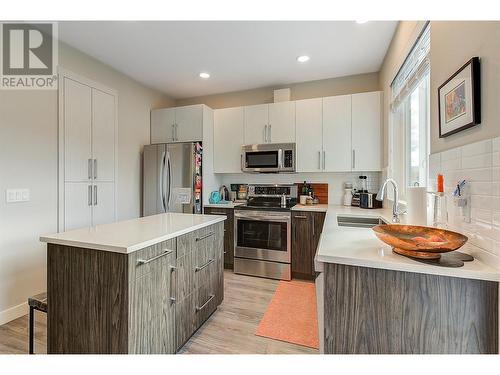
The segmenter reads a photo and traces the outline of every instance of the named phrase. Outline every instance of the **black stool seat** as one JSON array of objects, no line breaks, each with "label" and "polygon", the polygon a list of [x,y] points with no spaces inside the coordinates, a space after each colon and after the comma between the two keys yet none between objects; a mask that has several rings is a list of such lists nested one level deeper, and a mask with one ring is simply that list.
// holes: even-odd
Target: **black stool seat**
[{"label": "black stool seat", "polygon": [[47,313],[47,293],[41,293],[39,294],[28,298],[29,312],[29,354],[33,354],[34,352],[34,311],[37,310],[42,312]]},{"label": "black stool seat", "polygon": [[38,310],[46,313],[47,311],[47,293],[41,293],[36,295],[29,298],[28,299],[28,305]]}]

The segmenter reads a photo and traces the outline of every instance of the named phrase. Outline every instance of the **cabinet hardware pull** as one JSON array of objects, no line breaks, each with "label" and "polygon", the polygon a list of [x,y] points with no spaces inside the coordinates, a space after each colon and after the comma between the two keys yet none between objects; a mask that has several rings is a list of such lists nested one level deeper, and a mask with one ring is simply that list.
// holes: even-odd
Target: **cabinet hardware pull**
[{"label": "cabinet hardware pull", "polygon": [[177,267],[173,266],[170,266],[170,272],[173,272],[177,270]]},{"label": "cabinet hardware pull", "polygon": [[92,159],[94,160],[93,167],[93,171],[94,179],[97,179],[97,159]]},{"label": "cabinet hardware pull", "polygon": [[325,169],[326,165],[326,151],[323,151],[323,170]]},{"label": "cabinet hardware pull", "polygon": [[97,195],[97,185],[94,185],[94,205],[97,205],[98,204]]},{"label": "cabinet hardware pull", "polygon": [[264,132],[264,143],[267,143],[268,141],[268,125],[265,125]]},{"label": "cabinet hardware pull", "polygon": [[268,131],[269,132],[268,141],[270,144],[272,141],[272,126],[273,125],[269,124]]},{"label": "cabinet hardware pull", "polygon": [[197,242],[205,239],[214,235],[214,232],[210,232],[210,233],[204,235],[200,237],[197,237],[195,241]]},{"label": "cabinet hardware pull", "polygon": [[307,216],[296,215],[295,217],[294,215],[294,218],[299,219],[307,219]]},{"label": "cabinet hardware pull", "polygon": [[142,265],[147,264],[162,257],[170,254],[173,253],[173,250],[168,250],[156,256],[146,260],[142,259],[138,259],[137,261],[137,265]]},{"label": "cabinet hardware pull", "polygon": [[175,141],[175,124],[172,124],[172,141]]},{"label": "cabinet hardware pull", "polygon": [[211,294],[207,301],[201,306],[197,307],[199,306],[196,307],[196,312],[198,312],[206,307],[211,300],[215,297],[215,294]]},{"label": "cabinet hardware pull", "polygon": [[176,302],[176,298],[172,297],[170,297],[170,300],[171,304],[177,303]]},{"label": "cabinet hardware pull", "polygon": [[91,206],[92,204],[92,185],[89,185],[88,188],[88,206]]},{"label": "cabinet hardware pull", "polygon": [[198,272],[202,270],[215,261],[215,259],[209,259],[209,261],[203,265],[202,266],[198,266],[195,268],[195,272]]},{"label": "cabinet hardware pull", "polygon": [[321,151],[318,151],[318,169],[321,170]]},{"label": "cabinet hardware pull", "polygon": [[355,151],[353,148],[352,153],[352,169],[355,169],[356,164],[355,161]]},{"label": "cabinet hardware pull", "polygon": [[88,179],[91,180],[92,178],[92,159],[89,158],[88,161]]},{"label": "cabinet hardware pull", "polygon": [[228,215],[224,212],[213,211],[208,214],[217,215]]}]

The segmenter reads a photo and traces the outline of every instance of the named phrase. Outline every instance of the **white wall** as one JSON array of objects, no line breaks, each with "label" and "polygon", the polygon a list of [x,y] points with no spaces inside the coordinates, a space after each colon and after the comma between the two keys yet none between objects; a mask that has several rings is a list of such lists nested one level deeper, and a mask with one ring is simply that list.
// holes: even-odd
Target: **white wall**
[{"label": "white wall", "polygon": [[[500,127],[499,123],[500,113],[499,97],[500,91],[500,49],[499,45],[500,35],[500,22],[470,21],[460,22],[456,21],[440,22],[432,21],[431,26],[431,66],[430,79],[431,85],[430,89],[431,95],[430,101],[431,107],[431,153],[439,152],[478,141],[500,136]],[[481,63],[481,84],[482,120],[480,125],[471,128],[444,138],[439,138],[438,107],[438,97],[437,93],[438,87],[473,56],[479,56]]]},{"label": "white wall", "polygon": [[[25,313],[27,297],[46,289],[46,247],[38,241],[39,235],[56,232],[57,225],[57,92],[28,90],[18,91],[1,90],[0,95],[0,324]],[[67,69],[117,90],[119,98],[118,111],[118,219],[138,217],[141,211],[141,152],[143,144],[149,144],[149,113],[151,108],[172,106],[173,101],[158,92],[145,87],[128,77],[69,46],[60,43],[59,50],[59,64]],[[6,204],[4,195],[7,188],[30,188],[32,199],[28,202]]]}]

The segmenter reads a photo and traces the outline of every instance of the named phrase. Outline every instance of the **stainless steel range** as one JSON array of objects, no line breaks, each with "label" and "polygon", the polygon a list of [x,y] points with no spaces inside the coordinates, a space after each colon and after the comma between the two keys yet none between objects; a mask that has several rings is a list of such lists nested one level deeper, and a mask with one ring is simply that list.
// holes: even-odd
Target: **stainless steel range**
[{"label": "stainless steel range", "polygon": [[296,185],[248,185],[247,205],[235,207],[234,219],[235,246],[234,271],[235,273],[286,280],[291,280],[291,209],[296,203],[297,189]]}]

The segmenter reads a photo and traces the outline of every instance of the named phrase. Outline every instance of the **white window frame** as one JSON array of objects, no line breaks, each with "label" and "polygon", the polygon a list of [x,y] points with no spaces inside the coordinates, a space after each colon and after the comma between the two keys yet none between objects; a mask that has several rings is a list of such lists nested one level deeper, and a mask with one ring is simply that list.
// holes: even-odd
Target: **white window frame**
[{"label": "white window frame", "polygon": [[[428,160],[430,141],[430,129],[429,125],[430,115],[430,86],[429,82],[430,64],[430,26],[427,21],[418,37],[391,84],[391,98],[389,118],[389,154],[388,177],[394,178],[400,186],[400,201],[404,203],[410,176],[411,149],[410,144],[411,138],[410,95],[418,87],[423,79],[427,80],[427,100],[420,110],[419,118],[425,117],[425,157],[420,156],[421,163],[420,167],[424,177],[424,183],[427,183],[428,175]],[[403,133],[399,132],[396,126],[403,128]],[[388,199],[393,200],[393,195],[389,194]],[[402,114],[405,118],[397,118]]]}]

